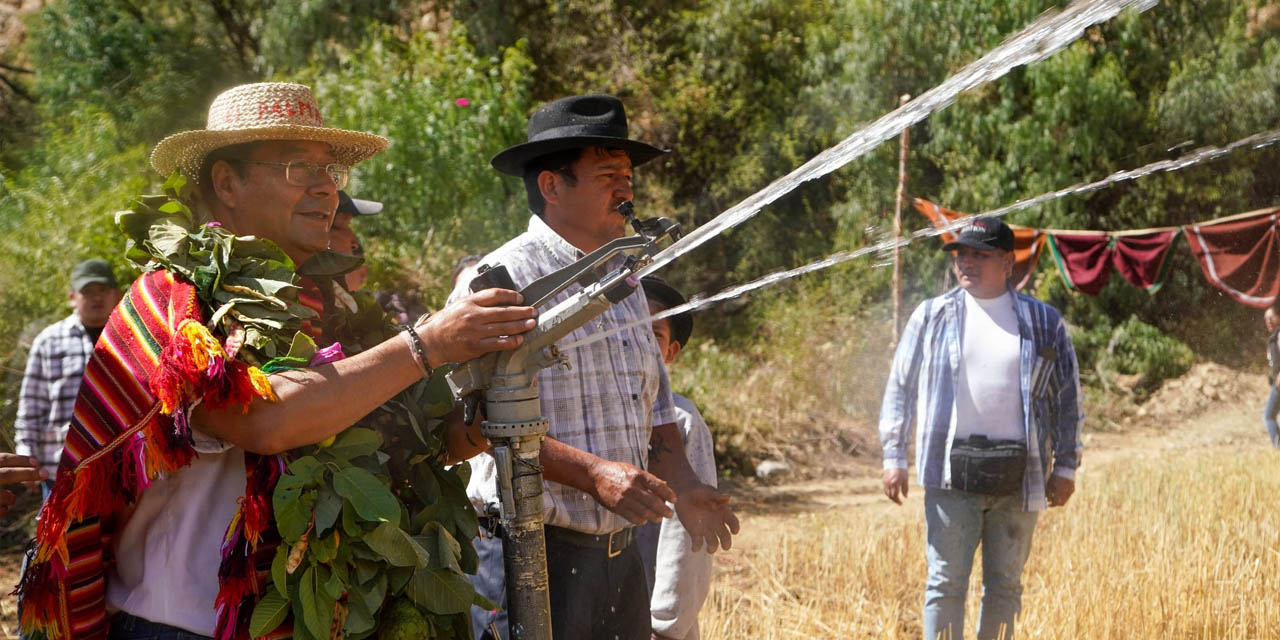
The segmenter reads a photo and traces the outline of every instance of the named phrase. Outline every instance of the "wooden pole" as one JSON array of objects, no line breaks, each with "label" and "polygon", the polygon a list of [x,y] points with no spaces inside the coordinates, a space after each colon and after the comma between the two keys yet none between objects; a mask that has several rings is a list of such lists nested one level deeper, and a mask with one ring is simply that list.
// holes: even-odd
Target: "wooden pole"
[{"label": "wooden pole", "polygon": [[[903,129],[900,140],[899,176],[895,202],[894,227],[894,242],[898,242],[902,236],[902,211],[906,198],[907,170],[907,158],[910,141],[910,127]],[[901,254],[899,245],[895,244],[893,251],[893,274],[892,278],[893,300],[893,324],[892,341],[895,349],[899,338],[902,326]],[[906,105],[911,99],[910,94],[905,94],[900,97],[900,105]]]}]

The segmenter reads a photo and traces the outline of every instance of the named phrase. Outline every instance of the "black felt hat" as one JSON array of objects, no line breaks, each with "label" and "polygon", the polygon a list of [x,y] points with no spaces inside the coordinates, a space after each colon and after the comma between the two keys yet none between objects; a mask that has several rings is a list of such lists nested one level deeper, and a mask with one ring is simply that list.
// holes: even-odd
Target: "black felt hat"
[{"label": "black felt hat", "polygon": [[[686,304],[687,300],[680,292],[658,276],[651,275],[643,277],[641,282],[646,298],[656,301],[667,309],[673,308]],[[672,332],[672,340],[679,343],[683,347],[687,345],[693,329],[693,319],[691,310],[668,317]]]},{"label": "black felt hat", "polygon": [[669,151],[629,138],[625,111],[620,99],[607,95],[586,95],[568,97],[548,103],[533,113],[529,121],[527,142],[515,145],[500,152],[491,159],[491,165],[500,172],[523,178],[525,165],[538,157],[559,151],[592,146],[602,146],[622,149],[628,153],[633,166],[637,166]]}]

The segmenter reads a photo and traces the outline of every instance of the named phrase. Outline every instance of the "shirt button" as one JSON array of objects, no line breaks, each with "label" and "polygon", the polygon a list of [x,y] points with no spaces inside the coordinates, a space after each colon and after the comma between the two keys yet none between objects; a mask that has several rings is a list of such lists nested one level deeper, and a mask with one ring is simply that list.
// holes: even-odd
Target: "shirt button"
[{"label": "shirt button", "polygon": [[631,396],[633,400],[638,400],[638,395],[636,394],[632,394]]},{"label": "shirt button", "polygon": [[622,344],[623,344],[624,347],[629,345],[627,344],[629,344],[627,340],[623,340]]}]

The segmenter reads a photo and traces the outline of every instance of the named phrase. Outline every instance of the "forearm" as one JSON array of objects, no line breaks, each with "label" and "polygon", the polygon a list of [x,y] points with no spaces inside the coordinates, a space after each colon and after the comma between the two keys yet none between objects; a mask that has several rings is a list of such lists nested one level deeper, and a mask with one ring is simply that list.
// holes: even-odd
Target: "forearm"
[{"label": "forearm", "polygon": [[654,427],[651,436],[648,463],[648,471],[666,482],[678,494],[691,485],[701,484],[687,458],[682,437],[676,424],[669,423]]},{"label": "forearm", "polygon": [[546,480],[572,487],[594,496],[596,495],[596,485],[591,472],[592,468],[601,458],[563,443],[548,436],[543,442],[540,454],[540,461],[543,467],[543,473]]},{"label": "forearm", "polygon": [[205,432],[251,452],[262,454],[273,454],[324,440],[350,426],[422,376],[406,343],[397,336],[357,355],[328,364],[300,370],[282,372],[268,376],[278,402],[255,400],[244,414],[237,407],[213,411],[198,406],[193,415],[193,425]]}]

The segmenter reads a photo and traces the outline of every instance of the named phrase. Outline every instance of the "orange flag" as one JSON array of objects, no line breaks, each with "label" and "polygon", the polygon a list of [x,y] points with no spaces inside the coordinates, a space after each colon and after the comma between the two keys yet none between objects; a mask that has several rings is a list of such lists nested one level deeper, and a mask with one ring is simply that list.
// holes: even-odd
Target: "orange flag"
[{"label": "orange flag", "polygon": [[[1045,241],[1046,235],[1038,229],[1014,225],[1009,225],[1014,235],[1014,254],[1015,262],[1011,279],[1015,284],[1016,289],[1023,289],[1029,284],[1038,262]],[[956,220],[970,215],[943,208],[929,201],[919,198],[914,198],[913,203],[916,209],[931,221],[934,227],[940,229],[944,228]],[[953,241],[956,235],[950,232],[943,232],[942,236],[944,243]]]}]

